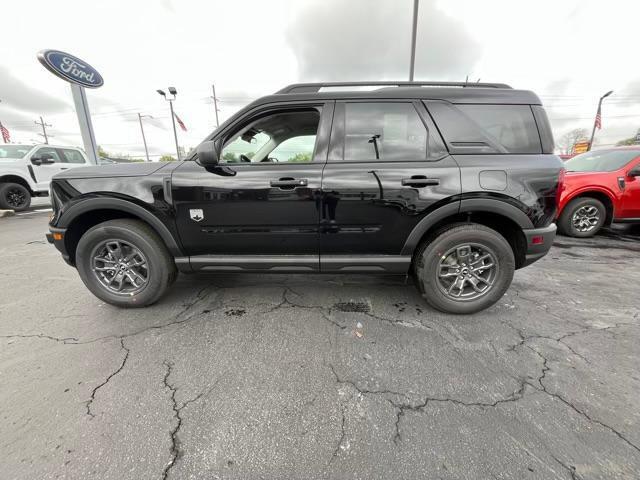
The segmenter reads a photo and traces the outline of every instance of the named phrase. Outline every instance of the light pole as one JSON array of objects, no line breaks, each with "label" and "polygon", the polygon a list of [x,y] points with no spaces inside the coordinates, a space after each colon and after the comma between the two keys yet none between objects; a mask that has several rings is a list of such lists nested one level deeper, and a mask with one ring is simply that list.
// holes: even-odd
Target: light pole
[{"label": "light pole", "polygon": [[169,94],[173,96],[169,99],[163,90],[159,89],[157,91],[163,98],[169,102],[173,129],[176,148],[177,158],[178,162],[181,160],[179,147],[178,143],[177,134],[175,123],[175,117],[173,109],[173,105],[172,103],[175,99],[177,94],[177,90],[173,87],[168,87]]},{"label": "light pole", "polygon": [[415,54],[416,46],[417,26],[418,8],[419,0],[414,0],[413,15],[413,23],[411,45],[411,51],[410,66],[409,81],[414,81]]},{"label": "light pole", "polygon": [[599,101],[596,115],[588,148],[588,152],[591,150],[594,138],[596,127],[601,124],[601,106],[604,99],[609,96],[614,92],[612,90],[607,92],[607,93],[600,97]]},{"label": "light pole", "polygon": [[147,144],[145,135],[143,127],[142,118],[149,118],[153,119],[154,117],[150,115],[141,115],[138,111],[138,117],[141,130],[142,137],[144,145],[146,157],[147,162],[151,162],[150,161]]}]

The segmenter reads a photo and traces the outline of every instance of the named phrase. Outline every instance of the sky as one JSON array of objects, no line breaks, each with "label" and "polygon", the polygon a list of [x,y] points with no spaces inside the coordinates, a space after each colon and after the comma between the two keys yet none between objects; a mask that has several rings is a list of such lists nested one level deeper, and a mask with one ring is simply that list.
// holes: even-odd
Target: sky
[{"label": "sky", "polygon": [[[36,123],[42,115],[53,144],[82,145],[69,85],[43,68],[35,57],[41,49],[57,49],[71,53],[95,67],[105,79],[103,88],[87,90],[97,143],[112,154],[145,155],[137,114],[151,115],[142,119],[152,159],[175,152],[169,106],[155,91],[172,85],[179,91],[174,107],[188,131],[178,131],[179,143],[188,149],[197,145],[216,126],[211,90],[215,83],[220,122],[257,97],[275,92],[289,83],[313,81],[408,80],[413,0],[150,0],[94,2],[83,0],[23,0],[2,5],[0,55],[0,122],[10,130],[13,142],[42,142],[41,129]],[[591,130],[599,96],[610,90],[615,91],[603,104],[602,129],[596,132],[596,144],[607,146],[634,135],[640,127],[640,69],[636,55],[640,1],[539,0],[533,3],[514,0],[420,0],[418,23],[415,80],[425,80],[498,82],[537,92],[546,107],[557,140],[574,128]]]}]

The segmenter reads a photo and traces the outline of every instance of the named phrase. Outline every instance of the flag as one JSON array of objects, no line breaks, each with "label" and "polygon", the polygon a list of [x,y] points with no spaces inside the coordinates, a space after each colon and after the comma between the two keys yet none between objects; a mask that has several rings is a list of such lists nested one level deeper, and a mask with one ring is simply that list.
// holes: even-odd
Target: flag
[{"label": "flag", "polygon": [[599,105],[598,108],[595,119],[595,122],[594,127],[598,129],[601,129],[602,126],[601,121],[601,105]]},{"label": "flag", "polygon": [[181,129],[186,132],[187,130],[186,126],[185,125],[182,120],[178,117],[178,115],[174,112],[175,119],[176,119]]},{"label": "flag", "polygon": [[0,132],[2,136],[4,143],[9,143],[11,139],[10,138],[10,134],[8,130],[0,123]]}]

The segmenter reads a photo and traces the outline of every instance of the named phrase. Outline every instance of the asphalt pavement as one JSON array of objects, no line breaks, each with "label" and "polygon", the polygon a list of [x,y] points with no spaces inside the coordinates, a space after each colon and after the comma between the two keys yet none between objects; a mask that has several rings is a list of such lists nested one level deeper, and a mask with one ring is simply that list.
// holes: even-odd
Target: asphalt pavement
[{"label": "asphalt pavement", "polygon": [[147,309],[121,310],[103,303],[88,292],[76,273],[44,239],[48,213],[44,211],[0,220],[0,479],[205,479],[427,478],[458,479],[640,479],[640,231],[609,231],[589,241],[559,237],[547,258],[516,273],[512,287],[496,306],[473,316],[452,316],[433,311],[403,278],[355,276],[254,275],[180,276],[167,297]]}]

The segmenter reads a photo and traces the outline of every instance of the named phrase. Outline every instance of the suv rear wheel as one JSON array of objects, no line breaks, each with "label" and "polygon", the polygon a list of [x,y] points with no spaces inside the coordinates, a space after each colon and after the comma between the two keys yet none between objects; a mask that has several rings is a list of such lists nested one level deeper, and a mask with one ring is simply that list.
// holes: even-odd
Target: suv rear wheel
[{"label": "suv rear wheel", "polygon": [[602,202],[594,198],[587,197],[573,199],[563,210],[559,218],[558,225],[559,229],[562,234],[574,237],[590,237],[596,234],[602,227],[606,220],[606,209]]},{"label": "suv rear wheel", "polygon": [[125,307],[141,307],[153,304],[163,295],[169,285],[175,280],[177,272],[174,262],[160,238],[148,225],[140,221],[127,219],[119,219],[105,222],[92,227],[81,237],[76,250],[76,265],[81,278],[89,290],[98,298],[113,305]]},{"label": "suv rear wheel", "polygon": [[494,230],[479,224],[468,223],[450,226],[440,230],[425,241],[414,259],[414,272],[417,285],[423,296],[432,307],[447,313],[464,314],[475,313],[496,303],[504,294],[511,283],[515,268],[514,254],[509,244],[504,237]]},{"label": "suv rear wheel", "polygon": [[2,183],[0,186],[0,209],[8,209],[18,211],[26,210],[30,205],[31,197],[30,191],[22,185],[17,183]]}]

